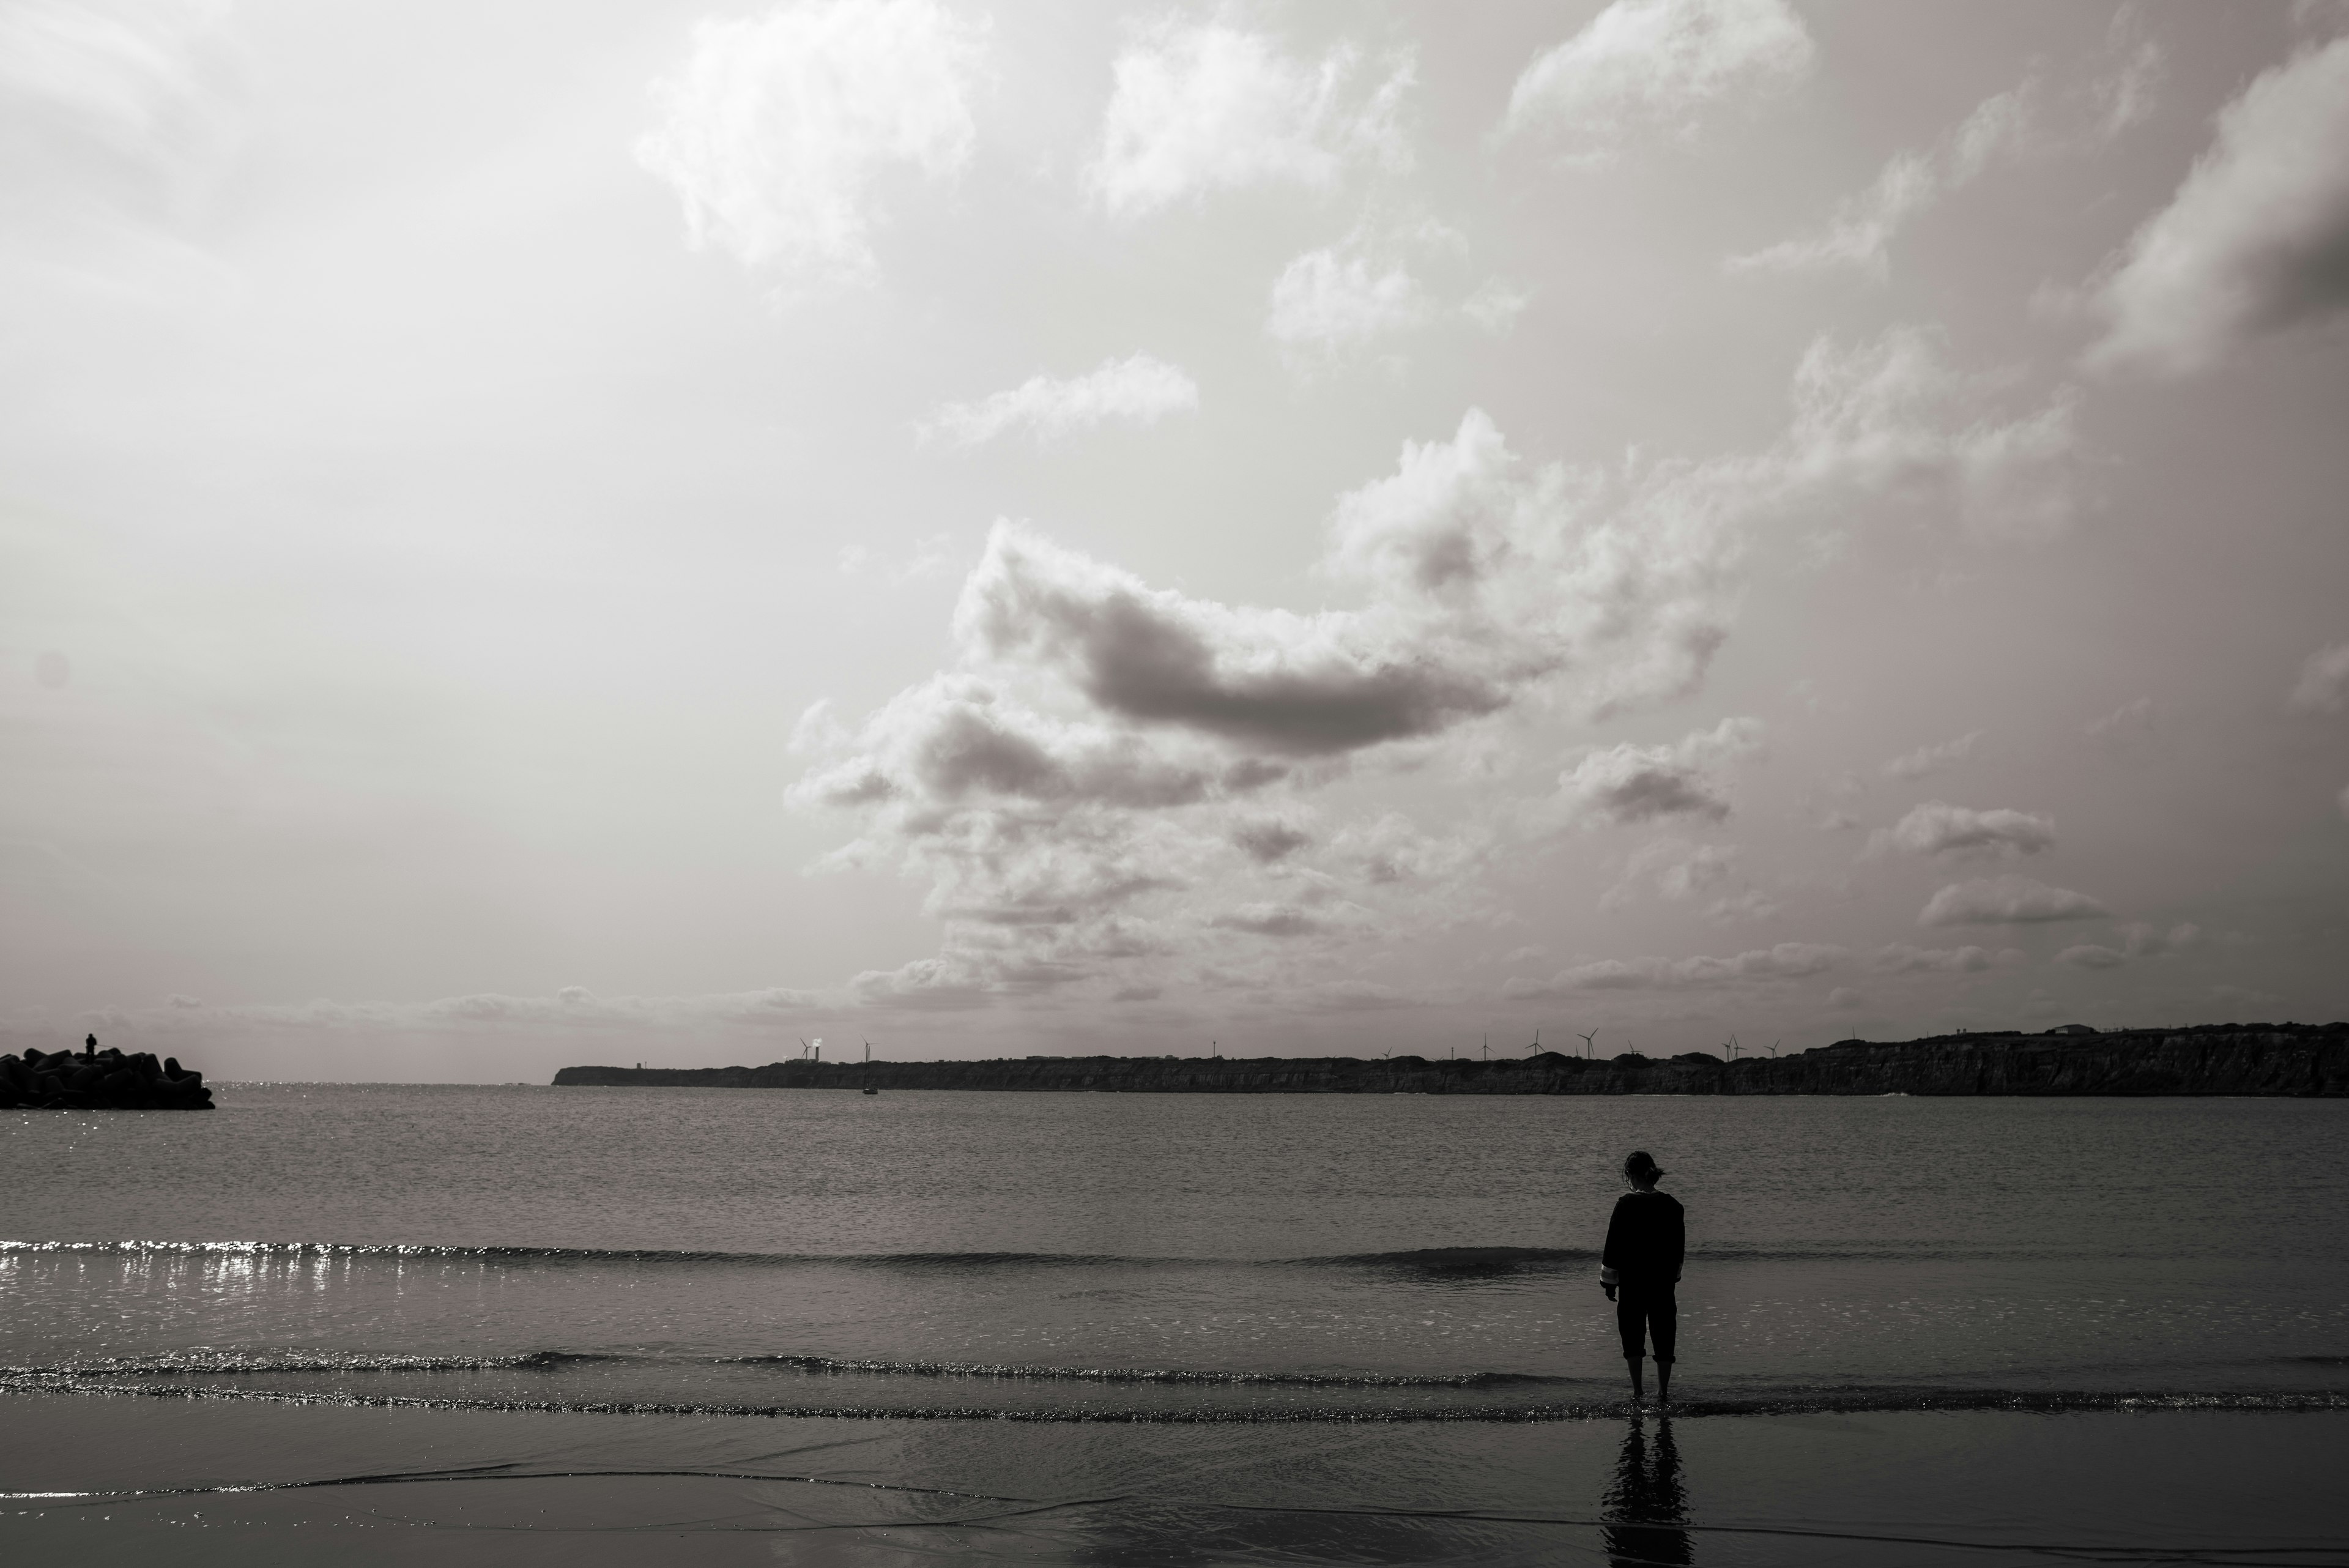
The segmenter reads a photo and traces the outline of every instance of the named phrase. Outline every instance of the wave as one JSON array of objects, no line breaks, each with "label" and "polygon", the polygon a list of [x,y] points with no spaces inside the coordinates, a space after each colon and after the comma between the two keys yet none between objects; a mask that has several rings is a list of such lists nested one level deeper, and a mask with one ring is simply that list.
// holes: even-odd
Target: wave
[{"label": "wave", "polygon": [[[674,1415],[919,1421],[975,1420],[1061,1424],[1229,1425],[1392,1422],[1535,1424],[1622,1417],[1631,1409],[1623,1399],[1391,1406],[1362,1402],[1334,1404],[1138,1406],[834,1405],[819,1403],[508,1397],[273,1389],[202,1385],[112,1382],[0,1372],[0,1392],[267,1402],[310,1406],[586,1414]],[[1692,1398],[1675,1402],[1669,1414],[1687,1419],[1821,1414],[2000,1412],[2043,1415],[2108,1412],[2147,1413],[2223,1411],[2287,1413],[2349,1411],[2349,1392],[1982,1389],[1951,1391],[1888,1389],[1884,1390],[1792,1390]]]},{"label": "wave", "polygon": [[1493,1389],[1575,1385],[1586,1380],[1531,1373],[1386,1374],[1133,1367],[1089,1367],[843,1357],[783,1353],[731,1356],[672,1356],[622,1353],[543,1350],[501,1355],[433,1355],[307,1351],[245,1353],[198,1350],[146,1356],[101,1357],[54,1366],[0,1366],[0,1377],[49,1378],[296,1374],[316,1372],[393,1373],[545,1371],[602,1364],[717,1367],[768,1367],[841,1378],[885,1377],[1180,1386]]},{"label": "wave", "polygon": [[[1599,1253],[1590,1249],[1509,1246],[1462,1246],[1278,1258],[1175,1256],[1015,1251],[833,1253],[681,1249],[293,1241],[129,1239],[115,1241],[0,1240],[0,1263],[12,1258],[67,1255],[283,1261],[328,1260],[449,1261],[516,1264],[609,1264],[772,1267],[827,1267],[937,1272],[1116,1268],[1139,1269],[1349,1269],[1437,1276],[1557,1272],[1596,1266]],[[2033,1255],[2013,1251],[1927,1247],[1723,1247],[1691,1251],[1692,1262],[1735,1262],[1995,1261]]]}]

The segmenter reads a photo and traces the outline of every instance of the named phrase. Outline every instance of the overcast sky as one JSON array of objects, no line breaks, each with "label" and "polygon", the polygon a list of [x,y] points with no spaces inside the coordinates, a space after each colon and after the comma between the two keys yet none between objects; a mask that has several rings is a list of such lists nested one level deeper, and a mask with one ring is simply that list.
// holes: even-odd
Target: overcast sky
[{"label": "overcast sky", "polygon": [[2349,996],[2349,7],[1652,0],[1556,5],[498,5],[6,1],[0,27],[0,1044],[138,1044],[233,1076],[538,1080],[563,1062],[769,1062],[823,1037],[828,1059],[1094,1051],[1366,1054],[1553,1045],[1661,1053],[1978,1029],[2340,1018]]}]

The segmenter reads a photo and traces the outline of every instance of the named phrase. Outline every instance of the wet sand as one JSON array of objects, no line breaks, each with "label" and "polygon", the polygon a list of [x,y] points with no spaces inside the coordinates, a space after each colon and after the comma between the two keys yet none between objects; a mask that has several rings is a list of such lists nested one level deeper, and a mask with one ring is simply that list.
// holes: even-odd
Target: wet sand
[{"label": "wet sand", "polygon": [[2103,1562],[2349,1564],[2337,1482],[2349,1462],[2349,1414],[2173,1410],[2060,1415],[1910,1412],[1430,1425],[1406,1422],[1183,1426],[637,1416],[383,1408],[257,1401],[15,1394],[0,1397],[0,1552],[16,1562],[238,1563],[807,1563],[875,1565],[996,1558],[1050,1563],[1464,1563],[1641,1562],[1753,1565],[2045,1563],[2050,1550]]}]

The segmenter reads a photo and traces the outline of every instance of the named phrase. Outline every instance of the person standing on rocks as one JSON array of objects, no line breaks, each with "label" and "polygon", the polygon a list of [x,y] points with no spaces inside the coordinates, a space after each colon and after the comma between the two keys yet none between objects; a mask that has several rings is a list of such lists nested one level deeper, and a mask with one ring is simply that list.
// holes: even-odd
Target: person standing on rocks
[{"label": "person standing on rocks", "polygon": [[1684,1251],[1684,1210],[1676,1199],[1655,1189],[1664,1173],[1647,1151],[1636,1150],[1626,1158],[1622,1174],[1630,1189],[1618,1199],[1611,1216],[1601,1257],[1600,1283],[1607,1296],[1617,1303],[1617,1320],[1635,1403],[1646,1399],[1642,1363],[1648,1339],[1652,1338],[1660,1404],[1669,1402],[1676,1338],[1675,1288],[1681,1275]]}]

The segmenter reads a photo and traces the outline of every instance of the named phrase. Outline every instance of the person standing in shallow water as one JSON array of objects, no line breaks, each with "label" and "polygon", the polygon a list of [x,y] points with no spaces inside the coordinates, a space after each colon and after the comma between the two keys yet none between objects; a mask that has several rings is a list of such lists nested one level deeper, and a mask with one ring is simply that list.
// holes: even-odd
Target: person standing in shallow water
[{"label": "person standing in shallow water", "polygon": [[1655,1189],[1663,1172],[1647,1151],[1638,1150],[1626,1157],[1622,1172],[1630,1189],[1618,1199],[1609,1222],[1601,1259],[1601,1287],[1617,1306],[1618,1324],[1635,1402],[1645,1399],[1642,1363],[1648,1340],[1652,1338],[1660,1403],[1669,1401],[1676,1337],[1675,1287],[1680,1278],[1684,1252],[1684,1211],[1678,1200]]}]

